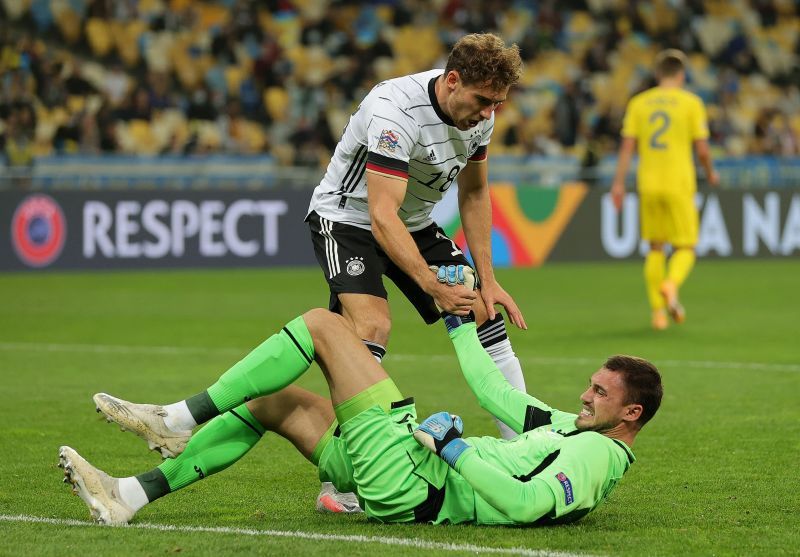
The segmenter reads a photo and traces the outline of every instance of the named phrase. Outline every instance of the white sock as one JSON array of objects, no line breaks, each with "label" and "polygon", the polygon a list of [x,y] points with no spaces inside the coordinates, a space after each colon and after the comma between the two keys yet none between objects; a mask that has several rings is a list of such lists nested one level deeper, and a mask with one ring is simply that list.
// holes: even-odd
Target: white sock
[{"label": "white sock", "polygon": [[[477,333],[482,345],[504,376],[514,388],[525,392],[526,388],[521,365],[514,352],[507,334],[502,314],[498,313],[494,321],[487,321],[478,328]],[[516,437],[516,433],[500,420],[495,418],[496,423],[501,435],[504,439],[510,439]]]},{"label": "white sock", "polygon": [[504,376],[514,388],[522,391],[526,391],[524,376],[522,372],[521,365],[512,348],[509,340],[506,340],[486,349],[489,354]]},{"label": "white sock", "polygon": [[165,425],[171,430],[176,432],[185,431],[190,431],[198,425],[188,408],[185,400],[180,402],[163,406],[163,409],[168,413],[164,419]]},{"label": "white sock", "polygon": [[125,504],[135,511],[137,511],[149,502],[146,493],[136,477],[118,478],[120,497]]}]

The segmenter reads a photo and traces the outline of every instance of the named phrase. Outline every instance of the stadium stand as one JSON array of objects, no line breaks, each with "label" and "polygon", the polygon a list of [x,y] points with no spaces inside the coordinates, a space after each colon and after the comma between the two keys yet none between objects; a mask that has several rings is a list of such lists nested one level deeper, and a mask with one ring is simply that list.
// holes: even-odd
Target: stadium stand
[{"label": "stadium stand", "polygon": [[762,155],[791,157],[800,155],[800,15],[793,0],[651,0],[633,3],[617,0],[516,2],[501,0],[492,3],[452,0],[431,5],[415,0],[392,2],[336,2],[324,0],[204,0],[0,0],[0,144],[6,167],[25,167],[51,155],[185,155],[235,154],[268,156],[277,166],[322,168],[327,162],[339,131],[362,96],[378,80],[443,64],[448,47],[465,32],[492,30],[519,44],[527,67],[519,87],[497,114],[493,153],[511,156],[571,156],[590,169],[615,149],[626,99],[649,84],[652,56],[664,46],[680,47],[691,55],[690,86],[708,105],[715,154],[731,156]]}]

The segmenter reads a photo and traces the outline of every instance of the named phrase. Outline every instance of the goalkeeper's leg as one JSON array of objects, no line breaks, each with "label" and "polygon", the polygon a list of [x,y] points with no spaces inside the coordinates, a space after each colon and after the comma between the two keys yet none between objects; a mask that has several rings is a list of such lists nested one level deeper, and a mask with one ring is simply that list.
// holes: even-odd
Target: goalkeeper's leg
[{"label": "goalkeeper's leg", "polygon": [[[316,466],[330,443],[337,425],[332,406],[326,398],[293,386],[274,394],[258,398],[213,419],[193,436],[182,453],[176,459],[168,459],[151,471],[134,476],[91,482],[92,477],[106,477],[102,472],[83,462],[78,474],[70,469],[67,477],[91,507],[94,514],[104,517],[106,523],[121,523],[129,521],[137,511],[147,504],[227,468],[240,459],[256,444],[265,431],[272,431],[286,438],[308,459]],[[349,513],[360,510],[356,501]],[[86,494],[87,486],[91,486],[94,491]]]},{"label": "goalkeeper's leg", "polygon": [[312,362],[315,352],[312,337],[303,317],[298,317],[286,325],[279,333],[272,336],[227,371],[205,391],[182,401],[164,406],[131,403],[102,393],[95,395],[94,399],[98,409],[111,421],[115,421],[124,429],[132,431],[147,441],[151,448],[159,448],[164,456],[175,456],[182,451],[194,427],[259,396],[276,392],[290,384],[306,371]]},{"label": "goalkeeper's leg", "polygon": [[72,485],[74,493],[80,496],[88,506],[92,517],[98,522],[108,524],[126,524],[144,506],[162,496],[182,488],[226,468],[241,458],[260,438],[264,430],[245,405],[241,406],[217,417],[193,436],[179,457],[165,460],[160,466],[148,472],[135,476],[117,478],[109,476],[83,459],[74,449],[64,446],[59,449],[59,465],[65,470],[65,480]]}]

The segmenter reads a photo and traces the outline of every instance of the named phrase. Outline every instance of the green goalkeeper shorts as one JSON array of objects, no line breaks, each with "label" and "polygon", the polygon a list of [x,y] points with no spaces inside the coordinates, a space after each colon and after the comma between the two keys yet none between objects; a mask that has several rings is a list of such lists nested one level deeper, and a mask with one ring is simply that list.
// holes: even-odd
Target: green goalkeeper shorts
[{"label": "green goalkeeper shorts", "polygon": [[427,522],[435,520],[444,498],[443,486],[448,469],[444,462],[414,440],[413,432],[417,425],[413,399],[392,403],[389,415],[377,405],[364,410],[341,425],[341,437],[333,439],[320,458],[320,478],[324,481],[332,481],[339,491],[355,491],[368,518],[383,522]]}]

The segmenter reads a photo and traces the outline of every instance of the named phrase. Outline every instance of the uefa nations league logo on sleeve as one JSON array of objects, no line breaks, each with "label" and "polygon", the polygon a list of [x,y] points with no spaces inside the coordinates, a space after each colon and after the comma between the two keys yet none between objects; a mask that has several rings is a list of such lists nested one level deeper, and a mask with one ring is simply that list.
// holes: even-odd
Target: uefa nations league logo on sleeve
[{"label": "uefa nations league logo on sleeve", "polygon": [[35,194],[24,198],[17,208],[11,221],[11,237],[14,250],[22,262],[31,267],[39,268],[47,266],[57,259],[61,253],[66,239],[66,220],[60,206],[55,200],[45,194]]}]

